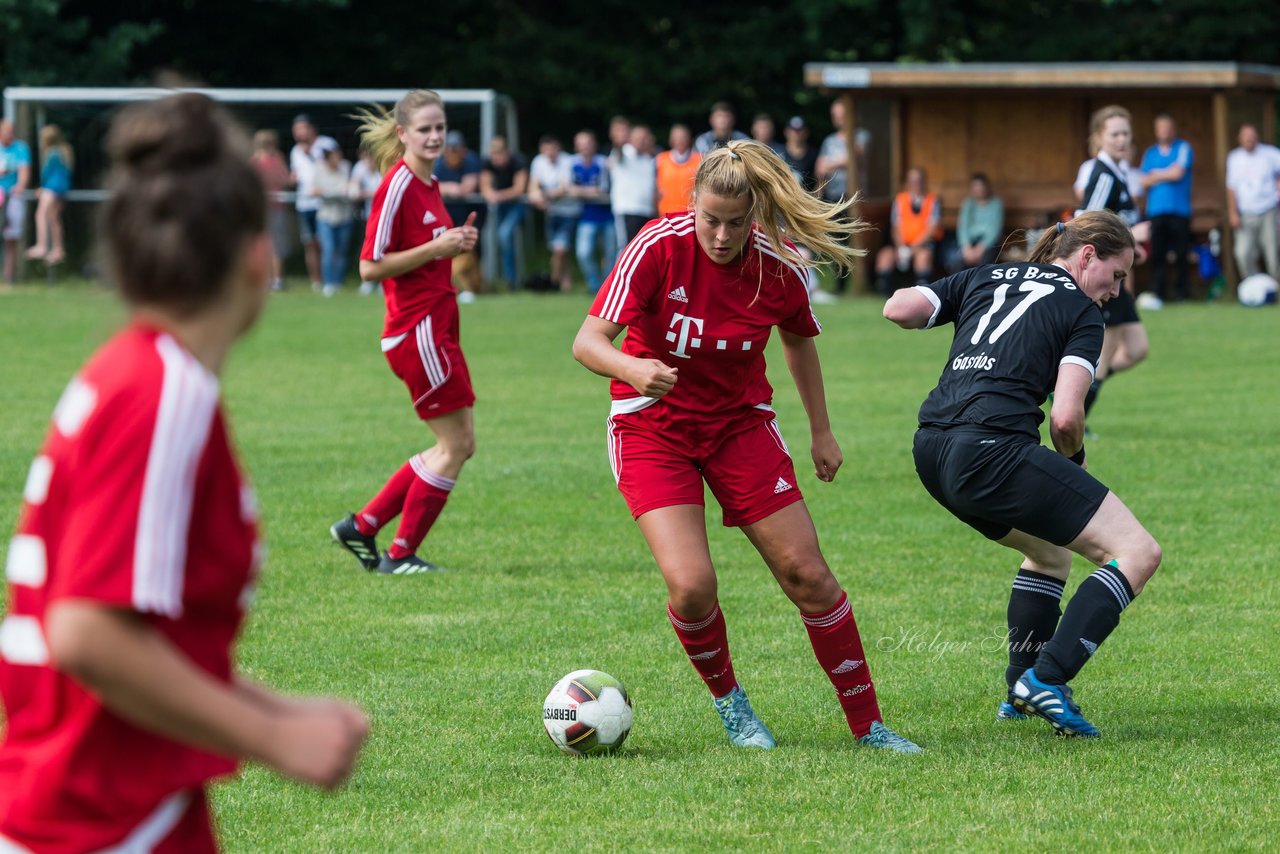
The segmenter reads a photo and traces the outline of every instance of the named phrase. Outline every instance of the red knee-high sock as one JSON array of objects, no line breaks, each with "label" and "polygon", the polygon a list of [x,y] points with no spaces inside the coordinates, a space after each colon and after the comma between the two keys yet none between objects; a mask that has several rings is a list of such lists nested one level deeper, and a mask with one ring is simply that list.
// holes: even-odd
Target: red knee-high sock
[{"label": "red knee-high sock", "polygon": [[411,462],[406,462],[391,476],[373,499],[360,511],[355,516],[355,525],[360,532],[367,536],[373,536],[401,512],[408,491],[416,477]]},{"label": "red knee-high sock", "polygon": [[801,615],[817,658],[833,685],[854,736],[861,737],[868,734],[872,723],[882,719],[859,634],[846,594],[842,591],[838,602],[831,608],[821,613]]},{"label": "red knee-high sock", "polygon": [[402,517],[395,537],[387,551],[390,557],[398,560],[416,552],[445,505],[456,482],[430,470],[416,456],[409,461],[415,476],[404,497]]},{"label": "red knee-high sock", "polygon": [[668,605],[668,617],[690,661],[715,697],[721,697],[729,693],[737,686],[728,645],[726,624],[717,601],[709,614],[695,621],[689,621],[680,616]]}]

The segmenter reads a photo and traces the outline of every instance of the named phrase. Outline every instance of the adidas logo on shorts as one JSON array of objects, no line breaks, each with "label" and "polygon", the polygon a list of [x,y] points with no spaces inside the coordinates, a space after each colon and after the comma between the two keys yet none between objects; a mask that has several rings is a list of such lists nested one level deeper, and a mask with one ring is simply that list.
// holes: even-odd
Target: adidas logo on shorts
[{"label": "adidas logo on shorts", "polygon": [[683,286],[679,286],[667,294],[668,299],[686,303],[690,302],[689,301]]},{"label": "adidas logo on shorts", "polygon": [[774,493],[777,494],[784,492],[793,488],[793,486],[783,479],[785,478],[779,477],[775,486]]}]

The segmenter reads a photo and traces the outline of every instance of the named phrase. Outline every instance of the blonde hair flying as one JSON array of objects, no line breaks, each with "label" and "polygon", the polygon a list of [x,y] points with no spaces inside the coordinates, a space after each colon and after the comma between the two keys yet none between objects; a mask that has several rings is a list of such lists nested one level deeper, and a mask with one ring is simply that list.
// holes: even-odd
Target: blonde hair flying
[{"label": "blonde hair flying", "polygon": [[[804,190],[780,156],[764,145],[753,140],[736,140],[707,154],[699,164],[694,183],[694,197],[703,192],[728,198],[751,197],[751,217],[765,237],[772,251],[791,265],[812,267],[830,261],[844,270],[850,270],[856,258],[866,254],[866,250],[853,247],[854,236],[873,227],[850,212],[854,199],[826,202]],[[816,258],[806,259],[785,241],[802,244],[814,252]]]},{"label": "blonde hair flying", "polygon": [[404,148],[396,128],[408,126],[413,113],[423,107],[433,105],[444,107],[444,102],[440,95],[432,90],[416,89],[408,92],[397,101],[391,112],[379,105],[374,105],[372,109],[359,109],[353,117],[361,121],[357,132],[379,171],[384,173],[404,155]]}]

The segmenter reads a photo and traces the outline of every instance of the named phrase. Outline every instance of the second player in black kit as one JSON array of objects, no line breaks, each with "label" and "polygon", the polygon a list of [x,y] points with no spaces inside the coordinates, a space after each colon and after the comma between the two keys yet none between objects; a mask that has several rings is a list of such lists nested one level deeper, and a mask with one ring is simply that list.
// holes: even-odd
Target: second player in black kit
[{"label": "second player in black kit", "polygon": [[[1134,256],[1134,242],[1126,224],[1112,212],[1094,210],[1047,231],[1033,249],[1030,262],[984,265],[930,284],[897,291],[884,306],[885,317],[910,330],[954,323],[955,337],[939,381],[920,409],[913,454],[920,480],[940,505],[987,537],[1021,552],[1025,558],[1014,580],[1008,610],[1009,647],[1008,694],[996,713],[1000,721],[1040,715],[1065,735],[1095,736],[1099,731],[1082,716],[1067,684],[1117,625],[1120,614],[1155,571],[1161,559],[1159,546],[1118,498],[1084,469],[1084,401],[1102,350],[1103,320],[1100,307],[1122,290]],[[1059,607],[1074,551],[1101,567],[1081,584],[1063,614]],[[1040,444],[1041,405],[1054,392],[1049,421],[1054,451]]]}]

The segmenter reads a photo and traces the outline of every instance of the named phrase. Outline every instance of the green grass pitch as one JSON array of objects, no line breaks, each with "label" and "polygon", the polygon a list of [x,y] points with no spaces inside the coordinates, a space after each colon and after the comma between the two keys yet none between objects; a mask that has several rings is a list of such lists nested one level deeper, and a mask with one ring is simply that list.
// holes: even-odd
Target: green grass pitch
[{"label": "green grass pitch", "polygon": [[[738,674],[780,744],[772,754],[734,751],[664,617],[664,586],[611,480],[604,445],[607,384],[572,361],[569,344],[587,306],[584,297],[492,297],[462,308],[465,345],[475,384],[478,448],[423,554],[452,571],[423,578],[370,577],[329,541],[328,524],[369,496],[391,470],[430,441],[378,350],[381,302],[347,293],[326,301],[298,288],[274,297],[261,324],[232,356],[223,384],[235,434],[261,500],[270,555],[238,656],[248,674],[288,691],[337,693],[359,701],[373,718],[373,736],[349,786],[321,794],[253,766],[214,793],[221,834],[228,851],[769,850],[1266,850],[1280,834],[1280,725],[1276,612],[1280,604],[1280,381],[1280,312],[1225,304],[1180,306],[1145,314],[1152,344],[1149,362],[1108,383],[1091,423],[1090,468],[1128,503],[1164,546],[1165,564],[1076,683],[1076,698],[1105,736],[1092,742],[1058,740],[1043,721],[996,725],[1004,661],[1000,638],[1015,555],[987,542],[934,505],[916,479],[909,452],[916,408],[938,376],[951,332],[902,332],[880,318],[877,300],[853,300],[818,310],[826,329],[819,341],[833,423],[847,460],[834,485],[820,484],[808,468],[805,420],[775,343],[770,351],[777,406],[826,555],[853,602],[888,723],[928,749],[922,757],[885,756],[855,747],[797,616],[739,531],[722,529],[714,505],[707,517]],[[122,318],[112,295],[86,285],[20,288],[0,298],[0,481],[6,525],[16,517],[24,477],[66,379]],[[557,753],[541,730],[540,702],[558,676],[589,666],[623,679],[635,702],[635,726],[619,756],[577,761]],[[1079,561],[1069,591],[1088,571]]]}]

